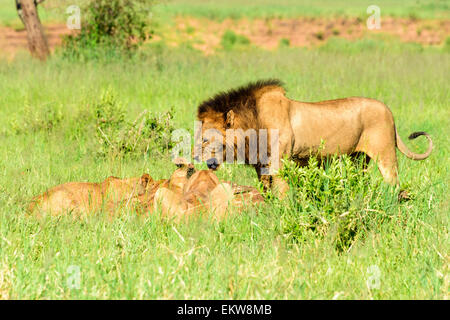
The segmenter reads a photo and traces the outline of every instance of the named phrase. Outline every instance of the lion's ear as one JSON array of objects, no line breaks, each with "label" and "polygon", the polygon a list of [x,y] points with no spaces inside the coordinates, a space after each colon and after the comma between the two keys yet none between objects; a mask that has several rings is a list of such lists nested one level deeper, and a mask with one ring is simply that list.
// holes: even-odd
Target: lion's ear
[{"label": "lion's ear", "polygon": [[235,111],[231,110],[229,111],[228,112],[226,118],[226,124],[227,128],[233,127],[234,125],[234,112]]}]

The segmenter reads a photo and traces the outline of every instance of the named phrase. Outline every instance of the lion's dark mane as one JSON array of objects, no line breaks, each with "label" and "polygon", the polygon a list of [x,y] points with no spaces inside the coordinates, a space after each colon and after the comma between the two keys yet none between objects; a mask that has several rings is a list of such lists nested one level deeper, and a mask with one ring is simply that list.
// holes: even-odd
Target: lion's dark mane
[{"label": "lion's dark mane", "polygon": [[222,113],[225,117],[228,111],[232,110],[237,113],[251,113],[256,116],[257,112],[256,107],[256,101],[255,92],[265,87],[272,86],[283,87],[283,83],[277,79],[268,79],[249,83],[249,84],[230,90],[221,92],[209,99],[201,103],[198,108],[198,114],[199,118],[203,114],[213,111]]}]

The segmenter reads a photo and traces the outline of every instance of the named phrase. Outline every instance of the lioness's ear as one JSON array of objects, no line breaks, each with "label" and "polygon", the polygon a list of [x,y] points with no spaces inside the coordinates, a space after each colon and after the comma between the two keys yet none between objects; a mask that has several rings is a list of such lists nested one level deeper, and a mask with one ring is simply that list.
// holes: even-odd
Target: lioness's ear
[{"label": "lioness's ear", "polygon": [[148,186],[147,185],[153,181],[153,180],[149,174],[143,174],[141,177],[141,184],[144,188]]},{"label": "lioness's ear", "polygon": [[226,118],[226,124],[227,128],[233,127],[234,125],[234,112],[235,111],[231,110],[229,111],[228,112]]}]

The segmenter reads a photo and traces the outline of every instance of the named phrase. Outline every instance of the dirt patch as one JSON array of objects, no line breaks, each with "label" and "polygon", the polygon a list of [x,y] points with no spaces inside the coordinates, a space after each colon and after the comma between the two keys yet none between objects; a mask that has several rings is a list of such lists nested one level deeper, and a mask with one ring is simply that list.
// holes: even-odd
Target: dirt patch
[{"label": "dirt patch", "polygon": [[[339,37],[351,40],[359,39],[376,34],[387,34],[395,37],[404,42],[415,42],[425,45],[441,45],[450,35],[450,20],[424,20],[386,17],[381,19],[381,28],[377,30],[369,30],[366,25],[366,21],[358,18],[313,18],[303,17],[291,19],[257,19],[251,20],[245,19],[237,20],[227,19],[223,21],[217,21],[204,18],[178,17],[175,21],[175,27],[156,30],[156,34],[151,41],[164,40],[168,45],[177,46],[182,43],[189,43],[195,48],[207,54],[213,54],[220,46],[222,36],[226,30],[231,30],[238,34],[246,36],[254,45],[267,49],[276,49],[283,42],[295,47],[306,47],[319,45],[327,41],[330,37]],[[12,57],[20,50],[27,50],[27,40],[25,30],[17,31],[11,28],[0,27],[0,54]],[[51,50],[60,45],[64,35],[72,34],[72,30],[68,29],[65,24],[52,24],[44,27]]]},{"label": "dirt patch", "polygon": [[[24,51],[28,50],[27,35],[24,29],[20,30],[16,30],[12,28],[4,27],[0,27],[0,52],[1,56],[5,56],[8,58],[13,58],[18,51]],[[64,35],[68,35],[73,33],[73,31],[67,28],[66,24],[55,24],[51,25],[44,26],[44,28],[48,43],[52,51],[58,46],[60,46]]]},{"label": "dirt patch", "polygon": [[264,19],[249,20],[243,19],[238,21],[229,19],[219,22],[206,19],[179,17],[176,21],[176,35],[168,35],[172,43],[189,40],[193,41],[193,46],[207,54],[213,53],[220,44],[221,37],[226,30],[231,30],[246,37],[257,46],[268,49],[273,49],[279,46],[281,40],[287,42],[292,46],[305,47],[319,45],[331,37],[339,37],[351,40],[360,39],[375,34],[389,34],[404,42],[416,42],[425,45],[441,45],[450,34],[450,20],[423,20],[399,18],[382,18],[381,23],[381,28],[377,30],[369,30],[365,21],[358,18],[309,18],[305,17],[292,19]]}]

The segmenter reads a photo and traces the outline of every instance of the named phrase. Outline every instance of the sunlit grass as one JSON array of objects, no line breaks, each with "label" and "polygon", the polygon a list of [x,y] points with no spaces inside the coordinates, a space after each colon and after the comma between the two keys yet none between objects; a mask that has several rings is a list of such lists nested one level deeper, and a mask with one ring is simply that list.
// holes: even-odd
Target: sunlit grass
[{"label": "sunlit grass", "polygon": [[[286,48],[271,52],[252,49],[223,51],[208,57],[189,49],[146,48],[134,59],[84,63],[66,61],[56,55],[45,64],[26,59],[0,63],[0,273],[0,298],[149,298],[188,299],[192,298],[279,299],[333,298],[392,299],[404,298],[441,299],[448,296],[448,270],[449,92],[449,54],[437,49],[420,50],[401,45],[395,50],[376,44],[368,51],[361,44],[336,43],[319,50]],[[174,169],[169,156],[128,158],[100,157],[94,151],[99,147],[95,135],[82,124],[89,120],[86,116],[107,87],[112,89],[125,108],[127,119],[134,119],[144,108],[158,113],[173,107],[175,125],[192,131],[197,105],[212,94],[256,79],[279,77],[285,82],[288,96],[293,99],[313,101],[350,96],[366,96],[384,101],[393,112],[398,130],[404,140],[413,131],[427,131],[432,135],[435,148],[430,158],[421,162],[409,160],[399,153],[401,186],[411,191],[415,198],[405,203],[390,203],[377,170],[368,177],[371,190],[384,190],[360,213],[374,215],[374,223],[345,250],[338,250],[332,228],[325,232],[303,231],[296,228],[295,211],[286,212],[283,206],[271,205],[259,212],[251,211],[220,223],[196,219],[187,224],[174,224],[162,221],[157,215],[140,219],[132,212],[111,221],[100,216],[83,221],[61,218],[36,219],[25,215],[25,208],[31,198],[53,185],[69,181],[101,181],[108,176],[137,176],[147,171],[156,179],[167,178]],[[219,176],[242,184],[257,185],[256,174],[249,167],[228,165],[218,172]],[[79,289],[69,288],[70,266],[78,266],[81,272]],[[54,123],[53,127],[41,126],[16,130],[35,117]],[[424,150],[426,143],[419,139],[410,145],[414,151]],[[379,270],[379,287],[370,285],[374,270]],[[48,113],[50,107],[61,111],[56,116]],[[29,107],[35,112],[25,113]]]}]

